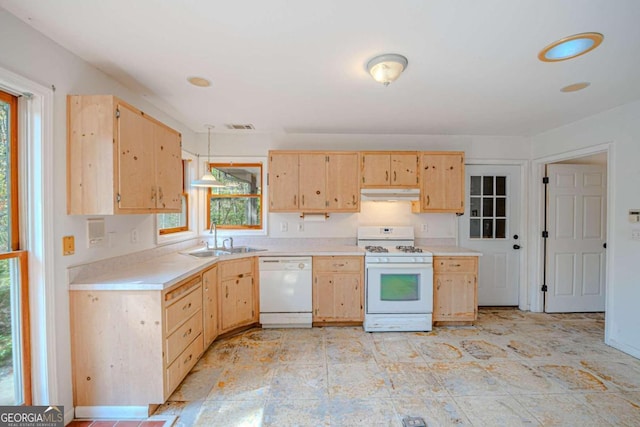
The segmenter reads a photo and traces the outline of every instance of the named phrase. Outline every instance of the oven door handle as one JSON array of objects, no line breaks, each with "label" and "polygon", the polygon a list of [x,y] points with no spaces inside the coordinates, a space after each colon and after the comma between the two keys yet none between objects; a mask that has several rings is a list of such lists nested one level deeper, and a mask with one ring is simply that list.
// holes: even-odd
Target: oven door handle
[{"label": "oven door handle", "polygon": [[375,264],[366,264],[366,269],[433,269],[433,263],[377,263]]}]

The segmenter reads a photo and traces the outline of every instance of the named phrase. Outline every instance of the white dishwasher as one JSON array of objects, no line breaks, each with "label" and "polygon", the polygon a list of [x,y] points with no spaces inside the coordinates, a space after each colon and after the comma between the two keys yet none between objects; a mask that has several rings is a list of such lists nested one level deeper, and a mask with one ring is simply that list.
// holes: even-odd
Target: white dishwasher
[{"label": "white dishwasher", "polygon": [[312,257],[259,257],[260,299],[260,322],[263,328],[312,328]]}]

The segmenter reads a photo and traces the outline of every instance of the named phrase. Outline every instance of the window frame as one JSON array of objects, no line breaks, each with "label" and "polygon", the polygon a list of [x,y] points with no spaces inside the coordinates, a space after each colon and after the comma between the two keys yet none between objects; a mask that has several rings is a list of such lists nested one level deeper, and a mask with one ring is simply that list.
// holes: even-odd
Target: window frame
[{"label": "window frame", "polygon": [[[170,228],[161,228],[157,227],[157,232],[159,236],[167,236],[172,234],[186,232],[190,230],[190,210],[189,195],[186,189],[185,181],[186,182],[185,176],[187,169],[187,165],[191,160],[183,158],[181,162],[182,166],[182,192],[181,196],[184,198],[186,207],[185,210],[186,224],[182,226]],[[163,212],[156,215],[165,215]]]},{"label": "window frame", "polygon": [[251,162],[218,161],[216,162],[206,162],[205,164],[208,170],[218,167],[228,167],[232,166],[241,167],[255,167],[259,168],[261,184],[259,194],[227,194],[219,195],[213,193],[211,188],[207,188],[205,209],[206,211],[206,222],[203,229],[208,229],[211,222],[211,203],[213,199],[220,198],[258,198],[260,206],[260,225],[244,225],[240,226],[222,225],[216,225],[219,230],[253,231],[266,232],[265,218],[264,213],[264,203],[265,183],[264,178],[265,170],[264,163],[259,161]]},{"label": "window frame", "polygon": [[8,175],[10,196],[10,211],[11,219],[7,252],[0,248],[0,260],[11,259],[18,259],[18,287],[12,291],[18,292],[17,303],[19,313],[11,314],[16,316],[19,323],[21,348],[17,350],[21,361],[20,369],[14,372],[20,375],[22,401],[18,404],[27,405],[32,405],[32,395],[31,372],[32,368],[31,347],[31,337],[29,291],[29,275],[28,252],[21,249],[20,236],[20,209],[19,176],[18,172],[19,166],[18,113],[18,97],[0,89],[0,101],[10,105],[9,142],[9,154],[8,159],[10,171]]}]

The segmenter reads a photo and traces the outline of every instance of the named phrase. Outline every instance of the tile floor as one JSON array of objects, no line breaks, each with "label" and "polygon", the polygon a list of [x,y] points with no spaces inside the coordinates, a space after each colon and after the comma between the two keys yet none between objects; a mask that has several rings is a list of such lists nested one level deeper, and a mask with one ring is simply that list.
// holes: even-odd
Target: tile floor
[{"label": "tile floor", "polygon": [[436,328],[430,333],[366,333],[360,328],[254,329],[213,345],[165,405],[161,406],[155,414],[178,415],[177,426],[402,426],[402,418],[407,415],[424,417],[428,426],[640,426],[640,361],[603,344],[603,314],[566,314],[554,315],[499,309],[483,309],[476,326]]}]

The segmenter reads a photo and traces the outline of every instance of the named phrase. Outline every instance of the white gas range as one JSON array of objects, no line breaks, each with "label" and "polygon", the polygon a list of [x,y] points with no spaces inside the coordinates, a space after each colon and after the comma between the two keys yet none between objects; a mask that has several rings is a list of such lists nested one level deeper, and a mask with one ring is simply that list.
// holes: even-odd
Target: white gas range
[{"label": "white gas range", "polygon": [[367,226],[358,228],[357,245],[366,249],[365,262],[366,270],[364,330],[369,332],[380,331],[430,331],[432,327],[433,297],[433,257],[431,253],[414,246],[414,229],[409,226]]}]

